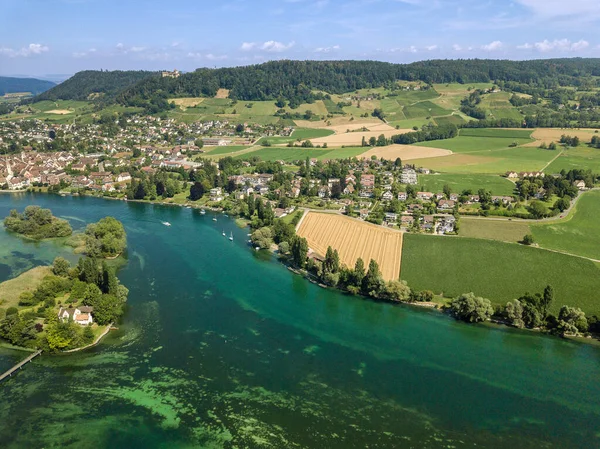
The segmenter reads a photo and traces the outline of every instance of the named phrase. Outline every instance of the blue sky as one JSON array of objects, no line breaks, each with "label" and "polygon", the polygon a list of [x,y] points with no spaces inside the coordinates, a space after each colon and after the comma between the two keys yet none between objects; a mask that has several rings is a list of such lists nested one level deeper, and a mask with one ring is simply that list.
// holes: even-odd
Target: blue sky
[{"label": "blue sky", "polygon": [[494,58],[525,59],[555,57],[600,57],[600,8],[597,0],[426,0],[111,0],[0,0],[0,75],[25,75],[67,74],[86,69],[178,69],[187,71],[202,67],[246,65],[276,59],[370,59],[398,62],[443,58]]}]

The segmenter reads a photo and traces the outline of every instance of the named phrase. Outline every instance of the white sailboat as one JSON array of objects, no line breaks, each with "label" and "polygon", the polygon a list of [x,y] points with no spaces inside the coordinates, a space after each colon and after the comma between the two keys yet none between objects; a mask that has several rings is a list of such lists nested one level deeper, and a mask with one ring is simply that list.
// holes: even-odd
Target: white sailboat
[{"label": "white sailboat", "polygon": [[226,234],[224,230],[222,232],[223,237],[224,236],[226,236]]},{"label": "white sailboat", "polygon": [[229,239],[231,241],[233,241],[233,235],[231,231]]},{"label": "white sailboat", "polygon": [[201,209],[200,212],[202,215],[205,215],[206,213],[205,209]]}]

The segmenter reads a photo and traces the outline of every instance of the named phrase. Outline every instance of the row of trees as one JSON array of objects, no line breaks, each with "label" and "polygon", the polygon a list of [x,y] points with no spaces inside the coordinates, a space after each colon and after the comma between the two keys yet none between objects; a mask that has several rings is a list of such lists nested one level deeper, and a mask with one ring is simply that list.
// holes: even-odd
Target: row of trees
[{"label": "row of trees", "polygon": [[450,303],[449,311],[455,318],[468,322],[479,322],[488,320],[493,317],[517,328],[544,329],[552,333],[563,336],[577,336],[588,332],[589,324],[584,312],[577,308],[564,305],[560,309],[557,317],[549,312],[554,300],[554,291],[549,284],[542,293],[531,294],[527,293],[521,297],[508,302],[505,307],[500,307],[496,311],[488,299],[476,296],[472,293],[463,294],[456,298]]}]

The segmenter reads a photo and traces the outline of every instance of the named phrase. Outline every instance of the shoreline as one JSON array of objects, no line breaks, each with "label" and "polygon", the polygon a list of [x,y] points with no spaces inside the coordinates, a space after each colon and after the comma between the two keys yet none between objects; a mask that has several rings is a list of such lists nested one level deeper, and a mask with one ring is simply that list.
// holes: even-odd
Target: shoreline
[{"label": "shoreline", "polygon": [[[333,289],[343,294],[354,296],[363,300],[369,300],[396,305],[400,305],[411,306],[423,309],[435,310],[443,314],[443,304],[432,302],[423,303],[403,301],[390,301],[365,297],[361,295],[352,295],[348,292],[340,289],[323,285],[316,281],[311,280],[309,276],[302,273],[296,269],[280,261],[283,265],[295,274],[299,275],[309,282],[326,289]],[[200,206],[192,204],[183,204],[144,200],[129,200],[125,198],[116,198],[93,195],[75,195],[71,194],[71,196],[84,196],[102,199],[107,199],[116,201],[133,202],[164,206],[190,207],[194,209],[204,209],[216,212],[224,212],[224,209],[210,206]],[[575,342],[600,345],[600,337],[592,333],[590,336],[563,336],[559,338]],[[519,330],[530,331],[536,332],[541,335],[555,336],[547,332],[540,332],[533,329],[524,328],[520,329],[493,319],[485,322],[495,328],[507,327]],[[48,192],[8,191],[3,191],[9,193],[44,193],[48,194]],[[83,348],[77,348],[67,352],[75,352],[96,345],[97,342]],[[310,209],[305,208],[302,219]],[[108,333],[106,330],[98,341]],[[233,214],[230,218],[236,223]],[[272,254],[275,254],[275,250],[269,249]]]},{"label": "shoreline", "polygon": [[108,334],[113,326],[114,323],[110,323],[109,325],[106,325],[106,329],[102,332],[102,334],[97,337],[93,342],[85,346],[68,350],[62,351],[61,352],[66,354],[67,353],[73,353],[81,351],[95,346],[99,344],[102,339]]}]

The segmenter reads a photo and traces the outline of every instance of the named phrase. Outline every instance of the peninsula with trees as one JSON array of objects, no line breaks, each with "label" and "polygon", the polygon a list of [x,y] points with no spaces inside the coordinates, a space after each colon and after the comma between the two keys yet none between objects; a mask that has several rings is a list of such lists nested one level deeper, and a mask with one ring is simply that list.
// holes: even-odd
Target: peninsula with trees
[{"label": "peninsula with trees", "polygon": [[16,346],[53,352],[67,351],[91,345],[98,341],[123,314],[129,290],[121,284],[116,274],[117,268],[106,259],[115,259],[126,248],[126,235],[122,224],[112,217],[106,217],[97,223],[88,225],[84,237],[86,251],[74,267],[63,257],[57,257],[51,267],[37,267],[15,278],[0,284],[0,339]]},{"label": "peninsula with trees", "polygon": [[7,230],[32,239],[37,240],[70,236],[73,232],[71,227],[66,220],[55,217],[49,209],[43,209],[38,206],[27,206],[22,214],[15,210],[11,210],[10,215],[4,219],[4,225]]}]

